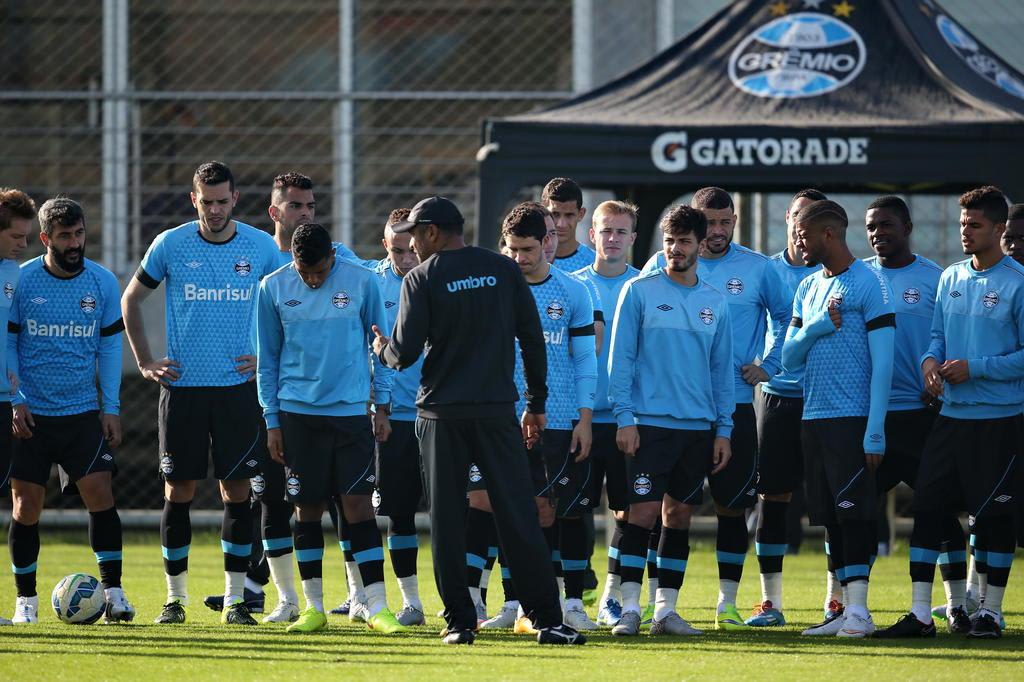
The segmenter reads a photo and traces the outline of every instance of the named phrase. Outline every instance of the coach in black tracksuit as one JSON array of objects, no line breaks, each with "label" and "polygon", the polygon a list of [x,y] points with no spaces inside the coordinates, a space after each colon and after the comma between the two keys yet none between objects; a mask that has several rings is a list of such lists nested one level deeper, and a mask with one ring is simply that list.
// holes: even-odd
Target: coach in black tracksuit
[{"label": "coach in black tracksuit", "polygon": [[[471,643],[476,625],[476,612],[467,587],[465,536],[466,494],[470,464],[475,462],[487,481],[499,537],[513,577],[528,576],[516,582],[517,591],[542,643],[582,643],[583,637],[561,623],[561,611],[549,554],[538,520],[523,439],[536,440],[545,426],[544,406],[547,395],[545,342],[533,297],[517,265],[507,257],[463,243],[462,217],[456,206],[445,198],[433,197],[416,204],[407,222],[393,226],[396,232],[410,231],[421,264],[406,275],[402,284],[399,313],[391,339],[379,335],[374,346],[382,362],[397,370],[412,365],[425,347],[416,426],[429,493],[435,579],[445,607],[449,643]],[[520,340],[527,386],[527,411],[521,428],[513,407],[518,397],[513,378],[515,338]]]}]

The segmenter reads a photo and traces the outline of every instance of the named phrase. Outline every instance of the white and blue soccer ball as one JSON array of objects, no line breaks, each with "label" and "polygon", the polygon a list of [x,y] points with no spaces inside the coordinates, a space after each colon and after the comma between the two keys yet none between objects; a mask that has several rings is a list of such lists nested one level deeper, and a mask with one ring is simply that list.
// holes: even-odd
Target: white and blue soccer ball
[{"label": "white and blue soccer ball", "polygon": [[95,577],[82,573],[76,573],[63,577],[53,589],[51,601],[53,608],[59,620],[69,624],[93,624],[104,614],[105,602],[104,592],[101,584]]}]

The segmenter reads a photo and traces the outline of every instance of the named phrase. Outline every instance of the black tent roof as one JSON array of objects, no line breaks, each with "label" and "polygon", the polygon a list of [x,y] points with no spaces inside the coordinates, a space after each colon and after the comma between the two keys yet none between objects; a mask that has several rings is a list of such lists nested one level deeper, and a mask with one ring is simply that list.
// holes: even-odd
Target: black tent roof
[{"label": "black tent roof", "polygon": [[997,183],[1009,192],[1024,187],[1024,164],[1010,162],[1024,152],[1024,78],[930,0],[738,0],[651,61],[599,88],[539,112],[485,121],[481,151],[478,243],[493,244],[503,210],[521,187],[541,184],[554,175],[572,176],[584,186],[609,188],[640,203],[647,233],[665,205],[688,189],[714,183],[735,191],[787,191],[813,185],[824,190],[951,192],[982,183]]}]

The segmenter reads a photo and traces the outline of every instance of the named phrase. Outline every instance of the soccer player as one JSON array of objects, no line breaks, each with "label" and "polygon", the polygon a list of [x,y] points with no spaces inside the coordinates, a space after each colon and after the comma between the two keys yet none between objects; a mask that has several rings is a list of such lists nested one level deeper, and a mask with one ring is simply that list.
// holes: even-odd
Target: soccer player
[{"label": "soccer player", "polygon": [[701,503],[704,479],[730,467],[732,418],[735,407],[731,311],[725,296],[698,278],[697,255],[707,230],[707,218],[699,209],[676,205],[661,221],[666,267],[626,282],[620,294],[612,331],[609,372],[609,397],[618,427],[616,438],[618,449],[626,454],[630,482],[628,520],[618,547],[623,613],[612,635],[638,636],[641,622],[639,596],[650,532],[660,515],[662,528],[657,558],[659,584],[650,634],[699,635],[675,610],[689,555],[689,527],[694,508]]},{"label": "soccer player", "polygon": [[[121,441],[119,410],[122,323],[118,282],[111,272],[85,257],[86,221],[80,204],[62,196],[45,202],[39,209],[40,239],[47,253],[23,264],[8,316],[8,360],[21,385],[14,399],[13,434],[16,439],[11,472],[14,512],[8,541],[17,592],[14,623],[37,623],[38,616],[36,573],[40,542],[38,523],[52,466],[58,464],[63,493],[80,495],[89,513],[89,539],[97,561],[106,604],[104,613],[105,623],[133,621],[135,611],[122,590],[122,528],[110,484],[115,467],[113,450]],[[23,216],[32,204],[19,199]]]},{"label": "soccer player", "polygon": [[1001,247],[1004,254],[1011,257],[1019,264],[1024,265],[1024,204],[1013,204],[1008,210],[1006,226],[1001,238]]},{"label": "soccer player", "polygon": [[[757,503],[758,464],[756,418],[753,405],[754,386],[769,379],[779,371],[784,327],[778,327],[770,352],[765,352],[767,317],[782,319],[789,315],[792,301],[769,258],[732,242],[737,220],[733,200],[725,190],[715,187],[707,187],[696,191],[689,205],[703,212],[709,225],[698,267],[702,281],[726,294],[726,300],[732,308],[730,317],[733,337],[735,394],[736,402],[731,440],[732,454],[729,467],[718,474],[710,477],[709,482],[718,522],[716,543],[720,586],[716,615],[716,628],[726,630],[739,630],[747,627],[736,607],[736,598],[749,542],[744,512]],[[656,256],[645,266],[645,270],[658,268]]]},{"label": "soccer player", "polygon": [[853,257],[846,243],[847,216],[844,209],[832,200],[815,201],[801,209],[796,218],[797,242],[808,265],[822,264],[822,270],[800,282],[794,299],[792,320],[783,348],[783,365],[792,372],[804,371],[804,407],[801,437],[804,454],[809,518],[812,524],[826,526],[838,577],[847,589],[847,601],[840,625],[828,624],[826,633],[808,629],[805,635],[828,634],[856,638],[867,637],[875,630],[867,605],[870,557],[877,544],[874,518],[876,511],[875,474],[885,450],[885,419],[892,379],[895,314],[888,285],[879,272]]},{"label": "soccer player", "polygon": [[[783,560],[787,550],[787,517],[793,493],[803,486],[803,459],[800,443],[800,426],[803,407],[802,375],[782,370],[760,385],[761,391],[756,399],[758,470],[759,475],[757,489],[761,502],[755,538],[755,549],[759,565],[762,599],[745,623],[753,627],[771,627],[784,625],[782,578]],[[791,302],[786,315],[777,319],[773,314],[765,341],[765,353],[770,355],[776,346],[780,331],[784,334],[791,318],[792,299],[800,282],[818,270],[821,266],[807,266],[796,242],[795,218],[800,209],[813,201],[827,199],[824,194],[814,189],[804,189],[794,195],[786,211],[787,246],[769,260],[782,285],[785,298]],[[825,609],[839,610],[839,597],[831,607],[827,598]]]},{"label": "soccer player", "polygon": [[[599,357],[597,389],[592,427],[591,470],[596,499],[604,483],[609,507],[613,512],[615,528],[608,550],[608,570],[603,593],[599,601],[598,624],[611,627],[617,624],[620,617],[622,600],[619,571],[619,545],[628,517],[627,477],[625,457],[616,444],[616,422],[608,397],[608,363],[606,357]],[[594,209],[590,236],[597,250],[594,263],[574,273],[584,278],[597,287],[603,305],[606,309],[603,348],[609,349],[615,307],[623,286],[641,273],[627,262],[636,238],[637,207],[625,201],[605,201]]]},{"label": "soccer player", "polygon": [[[914,498],[914,523],[910,551],[912,610],[878,637],[935,637],[930,602],[935,563],[939,553],[945,515],[965,509],[974,518],[975,552],[987,558],[987,581],[982,604],[967,634],[979,638],[1001,637],[1002,600],[1016,547],[1014,516],[1018,502],[1016,472],[1022,433],[1021,401],[1024,379],[1024,268],[1002,253],[1000,243],[1007,219],[1006,197],[995,187],[988,186],[969,191],[960,197],[960,232],[964,253],[971,257],[945,269],[939,281],[929,347],[920,362],[927,392],[942,399],[942,407],[924,447]],[[953,582],[948,601],[949,610],[965,607],[966,586],[963,580]]]},{"label": "soccer player", "polygon": [[576,237],[576,227],[586,214],[586,209],[583,205],[583,194],[578,184],[570,178],[558,177],[549,181],[543,188],[540,203],[552,214],[558,234],[558,238],[553,265],[567,272],[574,272],[594,262],[595,253],[592,248],[579,242]]},{"label": "soccer player", "polygon": [[267,425],[268,451],[273,459],[286,467],[286,491],[296,508],[294,547],[307,606],[288,632],[313,632],[324,628],[327,621],[323,604],[322,565],[324,542],[321,521],[327,500],[340,498],[368,602],[368,627],[389,634],[404,629],[387,607],[383,570],[383,550],[370,499],[375,482],[373,441],[386,442],[391,430],[389,419],[392,372],[375,362],[373,381],[375,409],[371,424],[364,411],[371,384],[369,340],[373,326],[384,323],[384,305],[374,272],[336,256],[328,231],[316,223],[298,226],[292,240],[293,265],[279,269],[260,284],[257,306],[257,368],[259,395]]},{"label": "soccer player", "polygon": [[[191,198],[198,219],[163,232],[152,242],[122,300],[126,332],[142,376],[160,385],[159,417],[159,470],[165,480],[165,501],[161,523],[161,539],[167,585],[167,601],[156,623],[183,623],[186,617],[188,556],[191,539],[190,506],[198,481],[206,478],[211,453],[225,511],[222,530],[225,576],[223,623],[256,625],[244,602],[245,576],[251,551],[252,529],[249,482],[261,469],[265,441],[256,390],[252,335],[257,281],[277,268],[277,246],[267,233],[233,219],[232,213],[238,198],[231,169],[216,160],[200,165],[193,176]],[[167,357],[156,359],[149,348],[141,306],[161,281],[165,281]]]}]

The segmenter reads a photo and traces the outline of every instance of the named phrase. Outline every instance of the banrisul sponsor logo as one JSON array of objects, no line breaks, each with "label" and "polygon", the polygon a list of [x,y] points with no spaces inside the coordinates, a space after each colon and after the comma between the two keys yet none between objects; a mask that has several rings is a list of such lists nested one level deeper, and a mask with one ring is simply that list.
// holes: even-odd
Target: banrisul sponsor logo
[{"label": "banrisul sponsor logo", "polygon": [[948,46],[977,73],[990,82],[1013,96],[1024,99],[1024,83],[983,47],[976,42],[960,25],[944,14],[936,16],[936,27]]},{"label": "banrisul sponsor logo", "polygon": [[218,302],[249,301],[252,297],[252,285],[241,287],[229,285],[224,287],[212,288],[201,287],[193,283],[186,283],[183,288],[184,297],[185,301],[214,301]]},{"label": "banrisul sponsor logo", "polygon": [[670,131],[658,135],[653,141],[651,149],[652,161],[659,170],[668,173],[682,172],[690,168],[760,166],[764,167],[787,166],[829,166],[864,165],[868,163],[869,137],[703,137],[691,139],[687,131]]},{"label": "banrisul sponsor logo", "polygon": [[32,336],[63,337],[71,337],[76,338],[91,337],[95,336],[97,324],[95,320],[87,325],[80,324],[70,321],[65,324],[52,324],[40,323],[30,317],[25,324],[27,333]]},{"label": "banrisul sponsor logo", "polygon": [[449,292],[455,293],[460,291],[476,289],[486,287],[493,287],[497,285],[497,279],[493,276],[471,276],[458,280],[447,282],[446,286]]},{"label": "banrisul sponsor logo", "polygon": [[859,75],[865,64],[867,53],[863,40],[857,31],[837,18],[813,12],[800,12],[775,19],[753,31],[738,44],[729,59],[729,77],[737,88],[753,96],[771,98],[801,98],[819,96],[844,87]]}]

